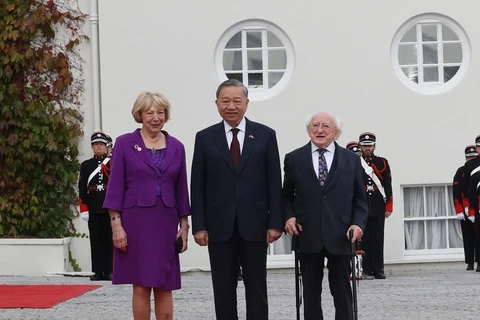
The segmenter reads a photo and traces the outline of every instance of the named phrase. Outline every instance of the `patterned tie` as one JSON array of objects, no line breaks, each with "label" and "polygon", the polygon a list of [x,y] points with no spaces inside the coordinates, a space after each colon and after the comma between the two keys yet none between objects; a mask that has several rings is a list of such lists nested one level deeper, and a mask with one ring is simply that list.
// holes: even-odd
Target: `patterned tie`
[{"label": "patterned tie", "polygon": [[323,186],[326,180],[328,173],[328,169],[326,161],[324,154],[327,150],[325,149],[318,149],[319,156],[318,169],[318,176],[320,183],[321,186]]},{"label": "patterned tie", "polygon": [[241,131],[237,128],[232,128],[231,131],[233,135],[233,138],[230,146],[230,150],[235,168],[238,169],[240,162],[240,146],[239,141],[237,136],[239,131]]}]

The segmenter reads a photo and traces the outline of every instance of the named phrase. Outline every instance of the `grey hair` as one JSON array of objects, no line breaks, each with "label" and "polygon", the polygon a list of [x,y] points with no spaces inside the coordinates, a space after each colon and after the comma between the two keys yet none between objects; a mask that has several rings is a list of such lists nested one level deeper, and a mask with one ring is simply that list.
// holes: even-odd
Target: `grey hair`
[{"label": "grey hair", "polygon": [[335,135],[334,140],[336,140],[341,136],[343,123],[342,119],[334,115],[329,112],[324,111],[320,111],[312,114],[308,116],[306,126],[307,133],[309,133],[309,128],[313,121],[314,116],[318,115],[319,114],[324,114],[328,116],[332,119],[334,124],[338,131],[338,135]]},{"label": "grey hair", "polygon": [[219,85],[216,92],[216,99],[218,99],[220,92],[224,87],[229,87],[233,86],[237,87],[241,87],[243,91],[246,98],[248,98],[248,90],[242,82],[236,79],[230,79],[226,80]]}]

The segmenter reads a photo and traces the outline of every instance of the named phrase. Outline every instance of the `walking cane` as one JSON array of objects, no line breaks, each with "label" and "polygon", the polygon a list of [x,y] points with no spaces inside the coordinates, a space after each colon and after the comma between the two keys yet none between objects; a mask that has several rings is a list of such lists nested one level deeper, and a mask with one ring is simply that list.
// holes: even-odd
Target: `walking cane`
[{"label": "walking cane", "polygon": [[[352,285],[353,307],[353,314],[354,320],[358,320],[358,310],[357,301],[356,272],[356,242],[351,242],[351,259]],[[350,242],[353,237],[355,231],[351,230],[349,232]]]},{"label": "walking cane", "polygon": [[302,286],[302,277],[299,265],[299,236],[293,236],[294,257],[295,263],[295,280],[296,302],[296,320],[300,320],[300,309],[302,302],[302,292],[301,294]]}]

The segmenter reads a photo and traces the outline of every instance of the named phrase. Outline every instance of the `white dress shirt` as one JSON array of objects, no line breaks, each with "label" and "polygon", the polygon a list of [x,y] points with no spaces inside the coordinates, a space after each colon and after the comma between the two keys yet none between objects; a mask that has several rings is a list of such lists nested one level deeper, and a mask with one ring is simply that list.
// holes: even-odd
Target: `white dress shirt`
[{"label": "white dress shirt", "polygon": [[[242,152],[246,129],[246,121],[244,116],[237,127],[240,131],[237,133],[237,137],[239,142],[240,148],[240,155]],[[228,147],[230,150],[231,143],[233,139],[233,134],[231,131],[232,127],[225,121],[223,121],[224,123],[226,137],[227,139]]]},{"label": "white dress shirt", "polygon": [[[324,156],[326,160],[328,171],[330,171],[333,161],[335,149],[335,144],[333,141],[330,145],[325,148],[328,151],[325,151]],[[311,141],[312,157],[312,162],[315,173],[316,171],[317,178],[319,174],[319,167],[318,169],[319,163],[319,152],[316,150],[321,149],[317,146],[312,142]]]}]

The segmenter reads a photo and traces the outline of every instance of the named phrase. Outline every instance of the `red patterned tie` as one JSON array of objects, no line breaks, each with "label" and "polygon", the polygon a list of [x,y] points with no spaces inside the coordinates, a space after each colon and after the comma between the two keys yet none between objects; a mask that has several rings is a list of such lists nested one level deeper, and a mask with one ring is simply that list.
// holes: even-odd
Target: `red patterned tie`
[{"label": "red patterned tie", "polygon": [[240,129],[236,128],[232,128],[231,131],[233,135],[233,138],[230,146],[230,150],[235,168],[238,169],[240,162],[240,146],[239,141],[237,136]]},{"label": "red patterned tie", "polygon": [[318,169],[318,176],[320,183],[321,186],[323,186],[326,180],[328,173],[328,168],[324,154],[327,150],[325,149],[318,149],[319,156]]}]

